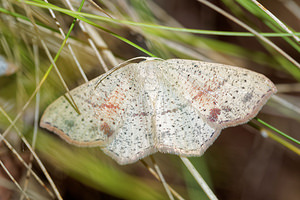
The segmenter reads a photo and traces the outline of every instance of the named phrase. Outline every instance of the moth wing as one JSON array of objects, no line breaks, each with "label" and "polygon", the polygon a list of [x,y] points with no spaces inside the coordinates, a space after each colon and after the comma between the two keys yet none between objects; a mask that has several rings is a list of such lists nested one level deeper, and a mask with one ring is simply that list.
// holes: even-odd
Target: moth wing
[{"label": "moth wing", "polygon": [[128,103],[123,116],[123,122],[122,127],[119,128],[118,133],[110,144],[102,149],[105,153],[114,159],[120,164],[128,164],[133,163],[144,157],[156,152],[157,151],[154,147],[154,132],[152,120],[153,112],[153,107],[150,101],[148,95],[143,88],[143,80],[139,80],[138,81],[139,77],[137,73],[136,76],[137,80],[132,82],[132,87],[129,93]]},{"label": "moth wing", "polygon": [[102,76],[100,76],[70,91],[70,95],[71,94],[80,112],[80,114],[77,113],[74,108],[64,95],[56,100],[50,105],[47,108],[44,112],[42,117],[40,121],[40,126],[49,130],[55,133],[65,140],[69,143],[74,144],[80,146],[90,146],[103,145],[107,139],[107,136],[98,132],[99,131],[99,127],[95,121],[94,116],[94,110],[89,102],[90,93],[93,88],[98,80]]},{"label": "moth wing", "polygon": [[79,115],[64,96],[61,97],[51,104],[44,113],[41,119],[40,126],[56,133],[57,134],[68,142],[80,146],[90,146],[107,145],[117,133],[123,122],[122,116],[127,105],[127,91],[130,86],[132,77],[131,70],[133,65],[129,65],[109,75],[105,74],[90,81],[74,89],[70,92],[80,112]]},{"label": "moth wing", "polygon": [[156,112],[155,110],[156,134],[156,147],[160,152],[177,154],[185,156],[201,156],[209,146],[213,143],[220,133],[220,129],[209,122],[202,116],[200,112],[191,105],[188,100],[183,97],[178,91],[176,87],[172,86],[168,77],[161,73],[160,79],[158,91],[160,91],[155,102]]},{"label": "moth wing", "polygon": [[245,123],[257,115],[257,114],[272,94],[276,93],[276,88],[272,82],[263,75],[246,69],[227,65],[212,63],[197,61],[178,59],[165,60],[163,65],[160,67],[165,75],[168,76],[168,80],[171,84],[193,107],[197,109],[202,116],[204,116],[207,121],[212,123],[217,127],[224,128],[230,126],[234,126]]}]

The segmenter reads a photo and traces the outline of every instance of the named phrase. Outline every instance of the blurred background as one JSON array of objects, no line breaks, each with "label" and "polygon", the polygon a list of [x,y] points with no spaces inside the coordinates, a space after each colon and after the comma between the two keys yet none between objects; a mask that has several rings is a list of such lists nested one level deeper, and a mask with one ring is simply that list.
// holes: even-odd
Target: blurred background
[{"label": "blurred background", "polygon": [[[300,117],[300,72],[295,63],[300,61],[300,45],[294,38],[285,36],[286,31],[280,27],[278,23],[251,1],[237,0],[220,0],[208,1],[246,24],[259,33],[281,33],[275,37],[267,37],[295,61],[293,62],[273,47],[252,35],[244,36],[247,30],[211,8],[196,0],[148,0],[107,0],[85,1],[81,12],[92,14],[83,18],[75,12],[80,6],[81,0],[64,1],[27,1],[1,0],[0,13],[0,131],[6,140],[1,139],[0,148],[0,199],[23,199],[27,196],[31,199],[54,199],[44,188],[48,188],[54,193],[43,168],[36,160],[20,135],[24,136],[37,156],[41,160],[63,199],[169,199],[161,183],[155,179],[141,162],[121,167],[98,148],[80,148],[68,144],[52,133],[38,127],[39,119],[48,105],[66,92],[63,82],[72,89],[102,74],[107,70],[128,59],[139,56],[149,56],[148,52],[165,59],[176,57],[222,63],[246,68],[264,74],[276,84],[279,92],[264,107],[257,117],[299,141]],[[279,200],[284,199],[295,200],[300,198],[300,172],[299,145],[281,136],[253,119],[251,123],[223,130],[219,137],[203,156],[190,159],[219,199],[270,199]],[[157,153],[154,157],[168,183],[185,199],[204,199],[208,198],[177,156]],[[294,32],[300,31],[300,2],[292,0],[260,0],[263,5]],[[65,47],[60,51],[63,40],[72,25],[75,16],[82,20],[76,22]],[[17,157],[17,153],[46,186],[40,184]],[[55,63],[61,75],[51,66],[51,60],[57,53],[59,56]],[[262,137],[261,131],[269,133],[269,137]],[[152,166],[150,158],[146,158],[145,162]],[[15,128],[10,121],[16,119]],[[167,31],[165,27],[175,28]],[[14,182],[8,174],[14,177]],[[10,145],[16,150],[11,150]]]}]

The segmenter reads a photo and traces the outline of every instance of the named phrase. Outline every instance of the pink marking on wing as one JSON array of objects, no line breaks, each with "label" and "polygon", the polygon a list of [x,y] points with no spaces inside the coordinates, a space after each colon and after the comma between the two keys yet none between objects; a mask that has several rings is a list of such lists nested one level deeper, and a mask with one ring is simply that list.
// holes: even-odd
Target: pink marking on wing
[{"label": "pink marking on wing", "polygon": [[[119,87],[117,87],[105,98],[104,99],[100,97],[96,98],[96,102],[94,102],[93,107],[95,110],[95,118],[99,119],[100,125],[100,129],[103,133],[105,135],[108,137],[112,136],[116,128],[115,127],[116,123],[116,119],[118,119],[121,112],[124,112],[124,108],[122,108],[122,104],[123,105],[126,98],[126,89]],[[101,102],[101,105],[97,104],[97,102]]]},{"label": "pink marking on wing", "polygon": [[216,122],[218,119],[219,114],[220,116],[221,110],[218,108],[214,108],[210,110],[210,113],[208,119],[212,122]]},{"label": "pink marking on wing", "polygon": [[104,132],[105,136],[106,134],[108,138],[109,137],[113,134],[113,131],[110,127],[105,121],[100,127],[100,130]]},{"label": "pink marking on wing", "polygon": [[[205,82],[203,86],[194,85],[194,84],[190,87],[193,89],[188,92],[193,95],[192,98],[192,103],[195,102],[197,102],[199,109],[201,109],[205,107],[215,107],[217,104],[218,96],[216,91],[223,85],[224,85],[224,81],[222,80],[218,80],[218,78],[217,77],[213,77],[213,78],[206,82]],[[196,95],[195,92],[195,91],[197,91]]]},{"label": "pink marking on wing", "polygon": [[97,110],[97,114],[100,115],[105,114],[105,118],[109,118],[114,115],[120,112],[120,106],[124,101],[126,96],[125,92],[127,91],[119,87],[111,93],[108,98],[105,99],[103,103],[99,106],[99,110]]},{"label": "pink marking on wing", "polygon": [[200,99],[204,94],[204,92],[200,91],[191,99],[195,100]]},{"label": "pink marking on wing", "polygon": [[100,108],[104,108],[103,107],[110,109],[119,109],[119,106],[118,105],[114,105],[110,103],[108,104],[103,103],[103,104],[100,105]]}]

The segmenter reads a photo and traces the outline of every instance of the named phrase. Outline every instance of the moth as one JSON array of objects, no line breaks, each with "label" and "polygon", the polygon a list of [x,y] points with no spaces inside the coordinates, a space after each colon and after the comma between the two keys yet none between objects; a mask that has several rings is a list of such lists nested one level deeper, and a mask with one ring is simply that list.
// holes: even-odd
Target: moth
[{"label": "moth", "polygon": [[78,108],[78,113],[64,96],[60,97],[45,110],[40,122],[41,126],[57,134],[69,143],[79,146],[100,146],[103,151],[120,164],[129,164],[156,152],[170,153],[185,156],[201,156],[219,135],[223,128],[244,124],[255,117],[262,107],[276,90],[274,84],[263,75],[246,69],[222,64],[180,59],[171,59],[167,60],[148,60],[138,63],[132,63],[102,75],[74,89],[70,92]]}]

